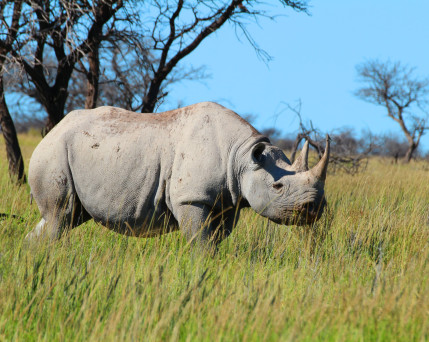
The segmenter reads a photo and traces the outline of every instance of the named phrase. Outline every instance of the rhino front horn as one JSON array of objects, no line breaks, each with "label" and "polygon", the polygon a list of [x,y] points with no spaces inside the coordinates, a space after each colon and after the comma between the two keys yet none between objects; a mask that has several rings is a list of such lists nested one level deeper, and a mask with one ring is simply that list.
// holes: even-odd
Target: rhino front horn
[{"label": "rhino front horn", "polygon": [[330,138],[328,134],[326,136],[326,144],[325,151],[322,157],[318,163],[311,170],[312,175],[322,181],[325,181],[326,177],[329,160],[330,148]]},{"label": "rhino front horn", "polygon": [[301,152],[297,159],[294,162],[291,168],[295,171],[298,172],[303,172],[308,171],[308,158],[309,144],[308,140],[306,140]]}]

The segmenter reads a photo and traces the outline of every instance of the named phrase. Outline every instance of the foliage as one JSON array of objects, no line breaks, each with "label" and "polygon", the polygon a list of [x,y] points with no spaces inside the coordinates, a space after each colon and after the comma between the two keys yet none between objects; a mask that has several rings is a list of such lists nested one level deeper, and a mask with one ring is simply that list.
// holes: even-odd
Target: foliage
[{"label": "foliage", "polygon": [[[219,252],[213,257],[201,256],[191,250],[179,233],[148,239],[126,238],[91,222],[70,232],[58,242],[27,247],[23,242],[24,236],[40,219],[35,204],[29,205],[29,190],[9,182],[3,149],[0,147],[0,211],[19,215],[23,220],[9,218],[0,222],[0,340],[83,340],[87,341],[140,340],[186,340],[211,341],[215,340],[350,341],[423,341],[429,339],[429,324],[427,317],[429,306],[429,224],[428,219],[429,183],[421,180],[428,178],[429,164],[421,162],[404,165],[387,165],[372,158],[366,171],[353,177],[346,174],[328,175],[326,189],[329,207],[319,223],[306,229],[273,225],[250,210],[245,212],[234,232],[221,246]],[[29,135],[20,135],[20,141],[26,162],[38,139]]]}]

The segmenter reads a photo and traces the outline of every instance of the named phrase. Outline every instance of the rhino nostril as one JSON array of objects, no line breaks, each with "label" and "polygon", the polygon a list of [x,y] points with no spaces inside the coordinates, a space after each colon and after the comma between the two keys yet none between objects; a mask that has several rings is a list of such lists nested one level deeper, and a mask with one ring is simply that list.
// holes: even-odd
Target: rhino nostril
[{"label": "rhino nostril", "polygon": [[273,183],[273,188],[277,190],[281,189],[283,186],[283,184],[279,183],[275,183],[274,185]]}]

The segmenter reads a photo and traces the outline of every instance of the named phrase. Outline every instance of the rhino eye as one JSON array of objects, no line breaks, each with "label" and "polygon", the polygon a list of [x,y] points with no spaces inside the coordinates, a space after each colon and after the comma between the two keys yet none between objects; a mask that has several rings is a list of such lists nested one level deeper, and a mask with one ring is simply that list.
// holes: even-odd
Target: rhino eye
[{"label": "rhino eye", "polygon": [[283,184],[281,183],[274,183],[273,186],[274,189],[278,190],[282,188],[283,186]]},{"label": "rhino eye", "polygon": [[264,155],[263,157],[263,152],[265,148],[265,145],[263,144],[259,144],[255,146],[252,152],[252,156],[253,158],[256,163],[260,163],[263,161]]}]

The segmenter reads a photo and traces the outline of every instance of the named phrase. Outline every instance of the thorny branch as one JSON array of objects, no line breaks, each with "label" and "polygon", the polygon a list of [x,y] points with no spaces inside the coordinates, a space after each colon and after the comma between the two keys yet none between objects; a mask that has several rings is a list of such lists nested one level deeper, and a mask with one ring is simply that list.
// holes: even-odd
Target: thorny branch
[{"label": "thorny branch", "polygon": [[[343,171],[350,174],[356,174],[362,171],[366,168],[368,161],[368,157],[374,147],[372,141],[367,141],[365,149],[357,153],[353,148],[348,148],[348,144],[345,143],[343,135],[341,134],[329,134],[332,140],[332,144],[329,162],[329,167],[331,172]],[[310,120],[309,127],[302,121],[301,111],[302,105],[301,100],[298,100],[297,106],[291,106],[290,104],[286,104],[287,108],[293,112],[299,118],[299,131],[293,144],[291,156],[292,164],[295,160],[298,148],[301,142],[307,140],[312,147],[316,150],[319,160],[322,158],[324,151],[324,135],[318,129],[314,127]]]}]

